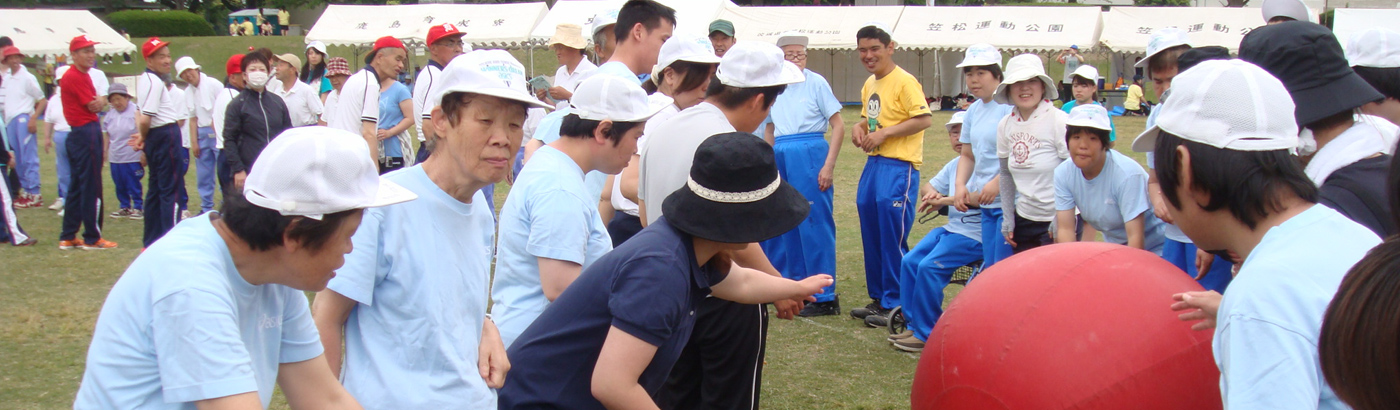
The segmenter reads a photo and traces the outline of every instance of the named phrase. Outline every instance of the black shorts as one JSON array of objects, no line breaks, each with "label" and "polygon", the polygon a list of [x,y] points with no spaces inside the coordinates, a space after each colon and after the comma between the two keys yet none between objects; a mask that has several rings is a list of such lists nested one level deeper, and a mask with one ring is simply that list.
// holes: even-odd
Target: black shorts
[{"label": "black shorts", "polygon": [[1027,250],[1054,243],[1049,233],[1050,222],[1039,222],[1026,219],[1016,213],[1014,221],[1013,240],[1016,244],[1013,248],[1013,253],[1018,254]]}]

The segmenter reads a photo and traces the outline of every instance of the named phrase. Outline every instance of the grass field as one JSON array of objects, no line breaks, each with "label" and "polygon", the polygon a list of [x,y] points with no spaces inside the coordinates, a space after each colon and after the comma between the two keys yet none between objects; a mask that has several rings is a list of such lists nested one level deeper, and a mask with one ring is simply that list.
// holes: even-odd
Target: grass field
[{"label": "grass field", "polygon": [[[0,409],[69,409],[83,372],[85,355],[95,320],[110,287],[140,251],[141,221],[106,219],[104,236],[121,244],[119,249],[101,252],[59,251],[56,246],[61,219],[46,209],[17,210],[21,224],[41,242],[34,248],[16,248],[0,245],[0,370]],[[763,407],[770,409],[908,409],[908,394],[919,355],[896,351],[886,342],[884,329],[870,329],[845,315],[792,321],[772,320],[763,388]],[[835,181],[835,216],[838,239],[838,291],[842,297],[843,311],[868,303],[862,266],[862,248],[854,201],[855,187],[865,161],[858,149],[848,143],[843,146]],[[925,181],[953,156],[943,126],[951,113],[935,112],[934,125],[926,135],[923,174]],[[1142,162],[1143,156],[1126,148],[1143,127],[1142,117],[1116,119],[1120,137],[1117,149]],[[56,198],[53,153],[43,154],[43,194],[47,202]],[[916,225],[909,239],[911,245],[944,221],[940,219],[931,224]],[[117,205],[109,175],[104,172],[107,213]],[[187,178],[193,208],[199,207],[193,169]],[[510,188],[503,183],[496,191],[496,204],[502,203]],[[848,125],[857,119],[855,108],[843,110]],[[945,291],[951,297],[962,288],[955,284]],[[279,395],[272,408],[287,408]]]}]

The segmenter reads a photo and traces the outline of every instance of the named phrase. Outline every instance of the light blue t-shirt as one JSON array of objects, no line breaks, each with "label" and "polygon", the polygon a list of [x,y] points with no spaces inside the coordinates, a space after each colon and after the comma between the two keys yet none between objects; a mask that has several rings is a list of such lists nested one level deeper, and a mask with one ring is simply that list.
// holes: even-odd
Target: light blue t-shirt
[{"label": "light blue t-shirt", "polygon": [[[972,174],[969,178],[966,187],[969,192],[980,192],[988,182],[1000,173],[1000,163],[997,154],[997,141],[998,125],[1002,119],[1011,114],[1013,105],[988,102],[978,99],[969,106],[965,115],[960,141],[965,144],[964,149],[972,149],[976,162]],[[980,207],[998,209],[1002,207],[999,200],[994,200],[990,203]]]},{"label": "light blue t-shirt", "polygon": [[1225,407],[1237,409],[1347,409],[1326,383],[1319,365],[1318,339],[1324,315],[1346,272],[1380,241],[1374,233],[1326,206],[1314,205],[1309,209],[1270,229],[1244,261],[1220,303],[1212,345],[1215,361],[1221,372],[1220,385]]},{"label": "light blue t-shirt", "polygon": [[[394,81],[387,90],[379,95],[379,112],[380,117],[376,128],[385,130],[390,129],[399,124],[405,117],[400,106],[400,102],[412,99],[411,91],[402,83]],[[403,157],[401,142],[402,134],[381,140],[384,156],[394,158]]]},{"label": "light blue t-shirt", "polygon": [[1081,217],[1091,226],[1103,233],[1106,242],[1127,245],[1128,241],[1125,223],[1141,215],[1144,219],[1144,249],[1160,255],[1164,241],[1162,221],[1155,216],[1146,192],[1148,177],[1142,167],[1130,158],[1113,149],[1108,149],[1103,169],[1093,180],[1086,180],[1082,171],[1071,161],[1064,161],[1054,170],[1055,207],[1056,211],[1070,211],[1078,209]]},{"label": "light blue t-shirt", "polygon": [[[563,118],[571,112],[568,107],[551,112],[542,118],[532,138],[539,140],[546,145],[561,138],[560,134]],[[608,175],[595,170],[588,172],[585,176],[585,185],[589,194],[589,198],[593,198],[593,203],[598,203],[605,188]]]},{"label": "light blue t-shirt", "polygon": [[[830,117],[841,111],[841,104],[836,98],[827,80],[817,73],[804,69],[805,81],[788,85],[785,91],[778,95],[768,116],[758,130],[763,130],[769,122],[775,125],[775,136],[783,136],[807,133],[826,133]],[[755,134],[763,136],[761,132]]]},{"label": "light blue t-shirt", "polygon": [[612,248],[610,237],[598,213],[598,203],[585,189],[582,170],[569,156],[552,147],[546,146],[537,150],[522,170],[501,209],[496,271],[491,290],[493,318],[507,347],[542,313],[549,303],[543,293],[537,257],[578,263],[585,269]]},{"label": "light blue t-shirt", "polygon": [[211,213],[185,220],[140,255],[113,286],[101,310],[87,355],[86,368],[74,405],[74,409],[194,409],[197,401],[256,391],[265,409],[270,404],[280,364],[312,360],[324,352],[304,292],[278,284],[251,285],[237,272],[225,242],[212,225]]},{"label": "light blue t-shirt", "polygon": [[611,61],[599,66],[589,74],[589,78],[598,75],[611,75],[622,78],[627,79],[635,85],[641,86],[642,82],[641,78],[623,63],[616,61]]},{"label": "light blue t-shirt", "polygon": [[[969,212],[962,212],[951,206],[948,209],[948,222],[943,226],[947,231],[962,235],[980,243],[982,239],[981,224],[981,213],[977,211]],[[961,157],[958,156],[949,161],[929,182],[933,189],[947,196],[951,196],[953,192],[952,188],[956,182],[957,170]]]},{"label": "light blue t-shirt", "polygon": [[478,349],[487,308],[495,223],[485,195],[478,191],[470,204],[460,202],[433,184],[419,164],[384,176],[418,195],[418,200],[366,210],[361,225],[353,237],[354,249],[327,288],[358,302],[345,323],[345,357],[341,380],[347,389],[365,408],[495,408],[495,396],[478,373]]}]

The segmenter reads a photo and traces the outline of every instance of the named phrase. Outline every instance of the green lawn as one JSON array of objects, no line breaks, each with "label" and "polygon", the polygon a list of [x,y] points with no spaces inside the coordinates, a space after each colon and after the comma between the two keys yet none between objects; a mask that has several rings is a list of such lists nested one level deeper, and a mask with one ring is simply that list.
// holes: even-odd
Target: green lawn
[{"label": "green lawn", "polygon": [[[41,242],[33,248],[0,247],[0,361],[0,409],[70,408],[83,371],[85,354],[95,319],[110,287],[139,252],[142,226],[141,221],[107,219],[104,230],[106,237],[119,243],[121,248],[103,252],[59,251],[56,247],[60,218],[46,209],[17,210],[22,225]],[[772,320],[763,389],[763,407],[770,409],[907,409],[909,388],[919,356],[890,348],[883,330],[865,328],[861,323],[845,315],[792,321]],[[836,175],[835,216],[838,228],[838,292],[842,295],[844,311],[867,303],[860,236],[853,195],[865,157],[850,143],[844,144]],[[926,135],[923,179],[927,179],[953,157],[943,126],[951,113],[939,112],[934,114],[935,125]],[[1128,152],[1131,139],[1143,130],[1143,117],[1116,119],[1122,138],[1117,148],[1142,162],[1143,155]],[[43,194],[48,202],[56,196],[53,153],[43,155]],[[933,223],[916,225],[909,239],[911,245],[944,221],[940,219]],[[109,175],[104,172],[107,212],[113,211],[116,203]],[[193,169],[187,178],[193,207],[199,207]],[[503,203],[509,187],[503,184],[497,188],[496,203]],[[848,107],[843,113],[849,125],[856,119],[856,109]],[[954,284],[946,292],[951,297],[962,288]],[[286,408],[279,395],[273,408]]]}]

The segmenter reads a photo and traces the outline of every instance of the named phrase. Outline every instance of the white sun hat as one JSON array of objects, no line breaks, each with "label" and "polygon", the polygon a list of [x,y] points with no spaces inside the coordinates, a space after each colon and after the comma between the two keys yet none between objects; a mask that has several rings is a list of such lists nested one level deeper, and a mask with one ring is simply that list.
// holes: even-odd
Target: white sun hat
[{"label": "white sun hat", "polygon": [[963,124],[966,116],[966,111],[958,111],[953,114],[950,119],[945,125],[945,129],[951,130],[952,126],[957,125]]},{"label": "white sun hat", "polygon": [[1395,68],[1400,67],[1400,33],[1387,28],[1381,28],[1377,27],[1366,30],[1349,38],[1345,54],[1350,65],[1354,67],[1358,66],[1378,68]]},{"label": "white sun hat", "polygon": [[323,126],[290,128],[276,137],[267,145],[259,156],[257,165],[248,173],[243,190],[244,197],[254,205],[276,211],[285,216],[300,216],[320,220],[324,215],[356,209],[385,206],[416,199],[417,195],[395,183],[380,177],[377,166],[370,156],[368,146],[359,134]]},{"label": "white sun hat", "polygon": [[707,64],[717,64],[722,60],[715,53],[712,43],[707,37],[690,36],[682,34],[678,34],[671,37],[664,42],[659,52],[658,63],[654,66],[650,78],[655,79],[659,77],[663,69],[678,61],[683,61]]},{"label": "white sun hat", "polygon": [[957,68],[994,65],[998,67],[1002,67],[1002,56],[999,50],[995,46],[985,43],[980,43],[969,46],[965,53],[964,59],[956,66]]},{"label": "white sun hat", "polygon": [[539,108],[552,108],[553,106],[538,100],[525,89],[526,83],[524,66],[509,53],[503,50],[476,50],[453,58],[443,70],[443,86],[432,98],[433,106],[440,106],[444,95],[460,92],[480,94],[521,102]]},{"label": "white sun hat", "polygon": [[1173,79],[1172,97],[1160,106],[1156,125],[1136,138],[1132,145],[1133,151],[1144,152],[1153,151],[1161,132],[1170,133],[1184,139],[1218,148],[1239,151],[1266,151],[1295,149],[1298,144],[1298,127],[1295,122],[1293,101],[1283,83],[1263,69],[1242,60],[1210,60],[1183,72]]},{"label": "white sun hat", "polygon": [[1167,27],[1159,29],[1153,35],[1147,47],[1145,56],[1133,65],[1136,68],[1142,68],[1147,67],[1148,63],[1152,57],[1162,51],[1173,47],[1190,44],[1187,32],[1175,27]]},{"label": "white sun hat", "polygon": [[1049,100],[1058,99],[1057,86],[1045,72],[1044,64],[1039,55],[1027,53],[1015,56],[1007,62],[1003,82],[996,88],[993,100],[1002,104],[1010,104],[1007,94],[1009,86],[1018,82],[1034,79],[1040,79],[1044,84],[1044,94],[1042,99]]},{"label": "white sun hat", "polygon": [[783,52],[777,45],[756,41],[739,41],[728,50],[722,59],[716,72],[716,76],[723,85],[741,88],[755,88],[791,84],[805,81],[805,76],[800,68],[785,59]]},{"label": "white sun hat", "polygon": [[1105,131],[1112,131],[1112,127],[1109,115],[1107,111],[1103,106],[1096,104],[1085,104],[1075,106],[1068,115],[1066,122],[1067,126],[1085,127],[1098,129]]},{"label": "white sun hat", "polygon": [[1091,81],[1096,83],[1100,78],[1098,70],[1094,65],[1084,64],[1079,66],[1076,70],[1071,73],[1071,76],[1077,76]]},{"label": "white sun hat", "polygon": [[571,113],[577,115],[582,119],[595,121],[610,120],[616,122],[643,122],[673,102],[670,98],[652,98],[638,85],[613,75],[594,75],[586,79],[579,84],[570,100]]}]

